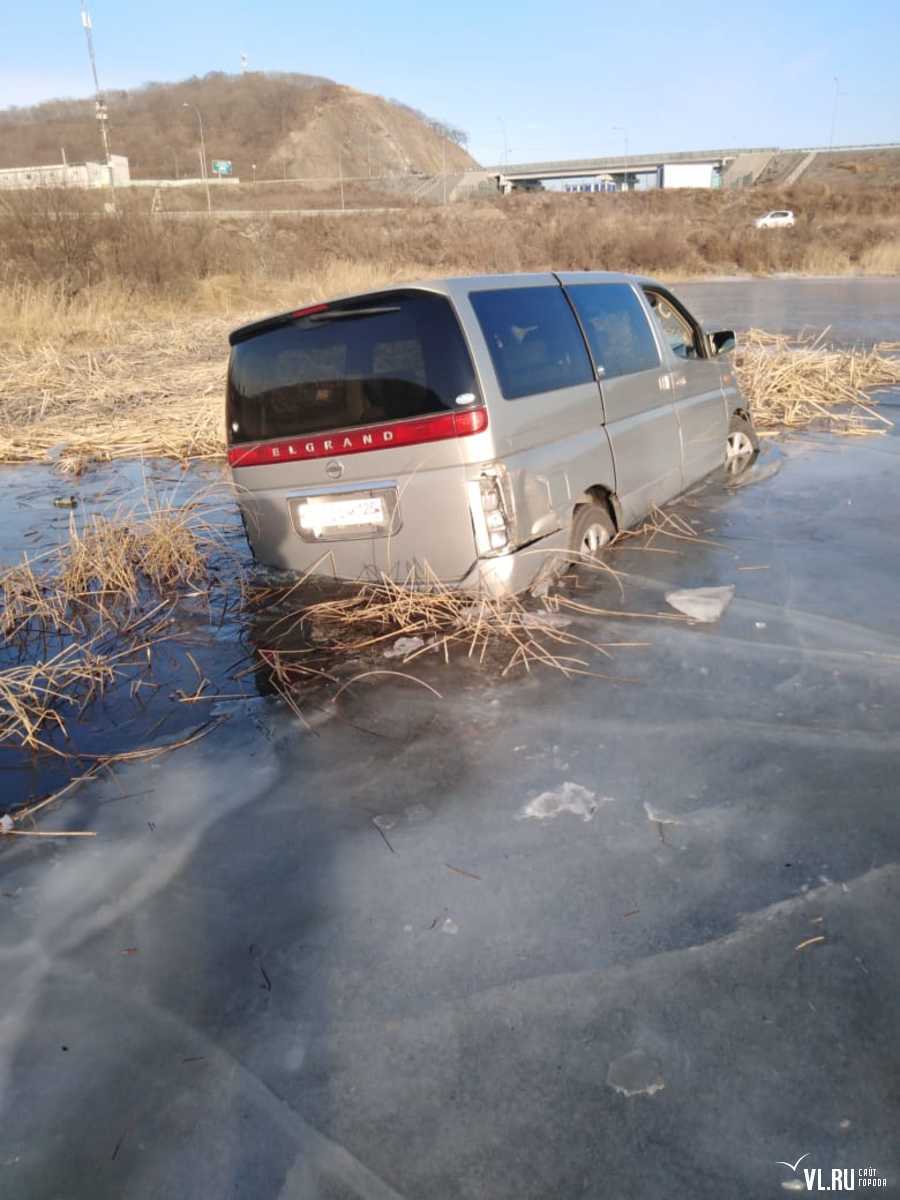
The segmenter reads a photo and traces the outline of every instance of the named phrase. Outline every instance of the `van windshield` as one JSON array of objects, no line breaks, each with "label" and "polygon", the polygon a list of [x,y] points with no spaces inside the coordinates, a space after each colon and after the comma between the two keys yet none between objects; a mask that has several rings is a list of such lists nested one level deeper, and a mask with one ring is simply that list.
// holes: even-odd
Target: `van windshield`
[{"label": "van windshield", "polygon": [[232,346],[227,389],[228,434],[231,444],[302,435],[417,417],[481,402],[473,366],[456,315],[447,299],[429,292],[388,292],[336,304],[302,317],[266,327]]}]

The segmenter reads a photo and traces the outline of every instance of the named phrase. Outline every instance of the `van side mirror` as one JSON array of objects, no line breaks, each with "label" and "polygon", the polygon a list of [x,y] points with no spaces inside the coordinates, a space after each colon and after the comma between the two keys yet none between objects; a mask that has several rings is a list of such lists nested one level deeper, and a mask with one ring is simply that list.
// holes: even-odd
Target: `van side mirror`
[{"label": "van side mirror", "polygon": [[734,330],[719,330],[710,333],[709,336],[711,346],[714,355],[720,355],[732,352],[736,346],[736,338]]}]

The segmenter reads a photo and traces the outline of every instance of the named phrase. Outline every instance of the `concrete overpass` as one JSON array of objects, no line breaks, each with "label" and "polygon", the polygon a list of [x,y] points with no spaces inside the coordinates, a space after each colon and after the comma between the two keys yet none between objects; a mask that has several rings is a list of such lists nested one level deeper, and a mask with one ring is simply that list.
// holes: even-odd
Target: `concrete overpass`
[{"label": "concrete overpass", "polygon": [[[812,160],[821,155],[898,149],[898,143],[877,143],[865,145],[840,145],[798,148],[790,150],[778,147],[732,148],[690,151],[666,151],[657,153],[604,156],[580,159],[498,165],[485,169],[503,191],[533,186],[543,181],[587,179],[607,175],[622,186],[633,187],[638,175],[656,174],[661,186],[710,186],[713,174],[717,174],[723,186],[740,186],[755,182],[773,159],[795,156],[797,165],[788,182],[795,182],[793,174],[799,176]],[[700,183],[704,170],[707,174],[707,183]]]},{"label": "concrete overpass", "polygon": [[624,183],[629,183],[639,174],[658,174],[666,168],[687,167],[706,167],[722,173],[730,163],[743,156],[763,156],[767,159],[776,152],[776,147],[766,148],[737,148],[605,156],[573,160],[537,162],[502,165],[489,168],[505,191],[515,187],[524,187],[548,180],[582,179],[602,175],[610,176]]}]

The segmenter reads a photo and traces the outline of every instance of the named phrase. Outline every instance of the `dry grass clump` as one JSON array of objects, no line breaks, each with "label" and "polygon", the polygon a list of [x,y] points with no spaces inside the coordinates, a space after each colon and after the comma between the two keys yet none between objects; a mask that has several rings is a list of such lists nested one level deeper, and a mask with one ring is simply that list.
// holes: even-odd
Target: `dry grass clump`
[{"label": "dry grass clump", "polygon": [[877,401],[868,394],[872,389],[900,384],[900,342],[880,343],[871,348],[836,348],[825,343],[827,330],[821,334],[792,337],[752,330],[740,337],[735,366],[741,388],[749,403],[758,430],[807,429],[818,425],[839,434],[866,435],[883,432],[893,423],[874,408]]},{"label": "dry grass clump", "polygon": [[149,588],[156,595],[163,595],[204,580],[209,552],[220,543],[215,529],[194,503],[181,506],[160,503],[141,514],[113,517],[94,515],[80,527],[71,519],[69,541],[38,560],[26,560],[0,573],[0,629],[9,641],[18,634],[36,631],[76,633],[93,617],[115,622],[117,609],[129,618]]},{"label": "dry grass clump", "polygon": [[161,507],[142,519],[132,521],[95,516],[80,530],[72,526],[69,542],[61,555],[58,585],[63,595],[77,599],[92,596],[124,597],[136,604],[142,587],[148,585],[160,593],[193,583],[203,578],[206,571],[205,543],[208,537],[199,533],[192,509]]},{"label": "dry grass clump", "polygon": [[192,596],[206,576],[209,553],[221,548],[221,541],[200,500],[183,505],[147,502],[144,510],[116,517],[94,516],[79,526],[72,516],[69,541],[39,559],[23,562],[0,573],[0,631],[3,635],[3,663],[0,667],[0,744],[60,752],[46,739],[69,734],[61,710],[76,704],[80,711],[118,679],[139,652],[149,657],[152,646],[168,637],[173,595],[190,586]]},{"label": "dry grass clump", "polygon": [[116,679],[118,656],[111,656],[97,651],[93,644],[83,645],[71,643],[51,658],[39,663],[18,665],[0,670],[0,745],[15,744],[32,749],[49,748],[41,735],[46,727],[52,727],[66,735],[66,724],[59,710],[62,705],[78,703],[82,707],[104,691]]},{"label": "dry grass clump", "polygon": [[27,559],[22,562],[0,572],[0,628],[5,638],[10,639],[20,630],[39,620],[43,627],[60,629],[68,626],[65,609],[61,606],[59,594],[49,584],[48,577]]}]

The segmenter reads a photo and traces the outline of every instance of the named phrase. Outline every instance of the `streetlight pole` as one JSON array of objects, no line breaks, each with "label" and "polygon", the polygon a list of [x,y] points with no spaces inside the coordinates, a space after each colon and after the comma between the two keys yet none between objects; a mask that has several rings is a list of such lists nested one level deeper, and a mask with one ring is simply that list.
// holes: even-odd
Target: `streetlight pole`
[{"label": "streetlight pole", "polygon": [[200,142],[200,154],[202,173],[202,177],[205,185],[207,202],[208,215],[211,215],[211,194],[209,180],[207,170],[204,134],[202,117],[199,108],[191,102],[183,102],[183,107],[192,109],[196,115],[198,121]]},{"label": "streetlight pole", "polygon": [[497,119],[500,126],[503,140],[504,156],[504,166],[508,168],[509,164],[509,149],[505,122],[502,117],[498,117]]},{"label": "streetlight pole", "polygon": [[833,149],[838,105],[838,100],[840,93],[839,77],[833,77],[834,93],[829,142],[829,150]]},{"label": "streetlight pole", "polygon": [[624,137],[624,190],[629,191],[628,180],[629,143],[627,130],[623,127],[611,127],[613,132],[621,132]]}]

